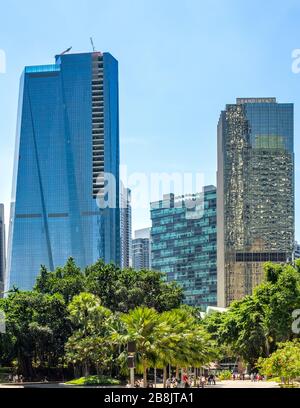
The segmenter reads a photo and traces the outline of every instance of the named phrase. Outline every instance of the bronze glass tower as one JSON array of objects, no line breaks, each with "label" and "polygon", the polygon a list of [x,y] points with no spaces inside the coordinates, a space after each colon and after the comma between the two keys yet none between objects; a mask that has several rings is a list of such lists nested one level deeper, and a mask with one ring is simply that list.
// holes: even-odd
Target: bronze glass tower
[{"label": "bronze glass tower", "polygon": [[217,222],[218,228],[218,304],[222,307],[228,306],[233,300],[240,299],[249,294],[263,280],[263,266],[266,261],[283,262],[293,258],[295,220],[294,213],[294,104],[278,104],[275,98],[248,98],[238,99],[236,104],[227,105],[226,110],[221,113],[218,129],[218,218]]}]

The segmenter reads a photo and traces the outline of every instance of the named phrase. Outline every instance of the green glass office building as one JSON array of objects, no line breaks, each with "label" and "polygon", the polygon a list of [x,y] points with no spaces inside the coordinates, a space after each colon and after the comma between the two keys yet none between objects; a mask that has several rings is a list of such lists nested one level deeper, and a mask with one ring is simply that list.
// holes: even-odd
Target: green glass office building
[{"label": "green glass office building", "polygon": [[169,281],[176,281],[183,287],[185,295],[185,304],[200,307],[205,310],[207,306],[216,306],[217,298],[216,241],[217,237],[216,226],[216,188],[212,186],[206,186],[200,194],[176,198],[173,194],[163,196],[163,200],[151,204],[151,211],[152,227],[151,231],[152,247],[152,269],[166,273]]}]

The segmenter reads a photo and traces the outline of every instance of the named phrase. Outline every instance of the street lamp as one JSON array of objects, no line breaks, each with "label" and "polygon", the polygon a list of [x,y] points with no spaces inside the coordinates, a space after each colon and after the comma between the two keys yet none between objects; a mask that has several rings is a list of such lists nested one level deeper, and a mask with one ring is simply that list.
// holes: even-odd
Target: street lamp
[{"label": "street lamp", "polygon": [[135,382],[135,363],[136,347],[136,343],[134,342],[129,342],[128,345],[128,367],[130,370],[130,379],[131,387],[134,388]]}]

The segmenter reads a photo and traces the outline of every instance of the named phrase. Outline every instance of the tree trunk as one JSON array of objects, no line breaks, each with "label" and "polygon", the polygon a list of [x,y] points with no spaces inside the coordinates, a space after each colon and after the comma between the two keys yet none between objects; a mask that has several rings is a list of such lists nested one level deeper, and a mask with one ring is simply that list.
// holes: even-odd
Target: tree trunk
[{"label": "tree trunk", "polygon": [[144,388],[147,388],[148,387],[147,378],[147,367],[145,363],[143,365],[143,376]]},{"label": "tree trunk", "polygon": [[87,377],[89,376],[89,366],[88,362],[85,362],[84,367],[84,376]]},{"label": "tree trunk", "polygon": [[270,344],[268,340],[267,339],[266,346],[266,350],[267,358],[270,357]]},{"label": "tree trunk", "polygon": [[179,368],[177,365],[176,370],[176,379],[179,380]]},{"label": "tree trunk", "polygon": [[155,366],[154,370],[154,374],[155,388],[157,388],[157,369]]},{"label": "tree trunk", "polygon": [[18,364],[18,368],[20,372],[23,376],[24,377],[28,379],[33,377],[33,372],[32,361],[30,357],[24,357],[19,354]]},{"label": "tree trunk", "polygon": [[167,378],[167,367],[164,367],[163,372],[163,382],[164,388],[166,388]]}]

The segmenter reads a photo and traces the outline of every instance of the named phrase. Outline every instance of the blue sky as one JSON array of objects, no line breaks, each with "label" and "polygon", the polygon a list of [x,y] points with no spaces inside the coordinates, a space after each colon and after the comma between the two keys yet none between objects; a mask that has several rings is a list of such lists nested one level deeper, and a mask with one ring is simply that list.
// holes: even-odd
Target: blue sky
[{"label": "blue sky", "polygon": [[[127,164],[130,172],[204,172],[206,184],[215,184],[216,160],[216,128],[220,112],[226,104],[234,102],[237,97],[258,96],[276,96],[279,102],[295,102],[295,143],[296,155],[300,146],[300,75],[292,74],[292,49],[300,48],[300,5],[298,0],[273,1],[209,0],[53,0],[46,2],[35,0],[11,0],[1,4],[0,23],[0,49],[5,50],[7,61],[7,73],[0,75],[0,201],[6,204],[7,219],[10,200],[16,121],[19,77],[25,65],[52,63],[54,55],[73,45],[74,52],[91,51],[89,37],[93,36],[97,50],[111,52],[120,62],[120,104],[122,163]],[[150,225],[149,213],[147,209],[134,212],[134,229]],[[300,240],[300,192],[298,187],[297,198],[297,236]],[[300,170],[299,159],[296,164],[296,188]]]}]

